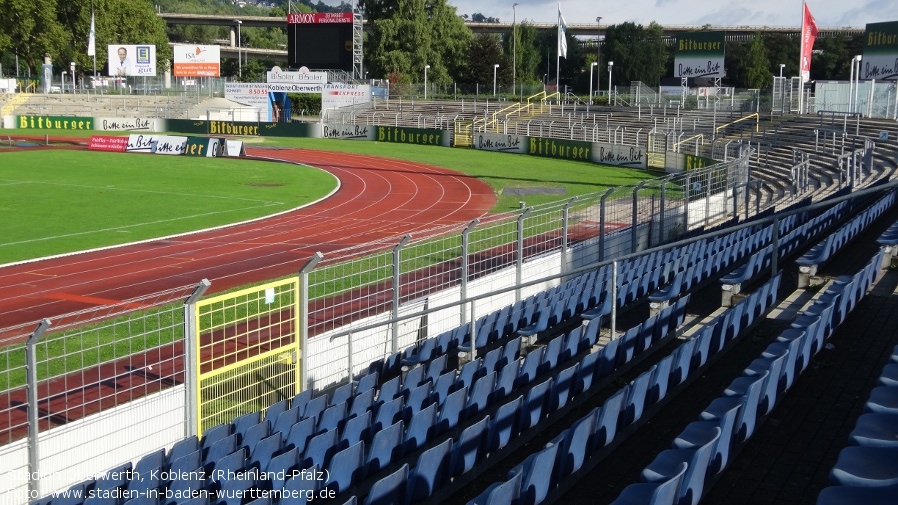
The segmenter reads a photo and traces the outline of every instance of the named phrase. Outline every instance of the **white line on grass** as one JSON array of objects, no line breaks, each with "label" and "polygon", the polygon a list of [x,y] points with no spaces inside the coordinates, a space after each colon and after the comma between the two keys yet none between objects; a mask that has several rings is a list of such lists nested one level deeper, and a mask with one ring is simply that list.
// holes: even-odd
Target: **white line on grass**
[{"label": "white line on grass", "polygon": [[265,200],[216,195],[183,193],[153,190],[124,188],[112,186],[94,186],[55,182],[27,180],[0,179],[0,181],[16,184],[39,184],[55,186],[73,187],[77,188],[88,189],[127,191],[187,197],[196,198],[205,198],[235,200],[276,205],[284,204],[281,202],[276,202]]},{"label": "white line on grass", "polygon": [[135,228],[144,226],[190,219],[214,215],[267,207],[277,205],[277,203],[266,203],[268,204],[234,209],[197,214],[168,219],[133,224],[121,226],[60,235],[30,239],[21,241],[0,243],[0,247],[46,241],[78,236],[115,231],[122,231],[129,228]]}]

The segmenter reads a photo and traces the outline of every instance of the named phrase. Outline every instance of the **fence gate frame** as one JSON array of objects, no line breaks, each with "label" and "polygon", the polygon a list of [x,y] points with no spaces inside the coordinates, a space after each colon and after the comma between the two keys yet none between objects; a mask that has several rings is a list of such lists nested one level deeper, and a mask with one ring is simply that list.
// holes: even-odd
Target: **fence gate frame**
[{"label": "fence gate frame", "polygon": [[196,299],[187,305],[189,330],[187,361],[190,375],[194,380],[188,403],[188,424],[198,437],[208,428],[252,411],[264,410],[275,403],[270,397],[291,398],[303,388],[301,380],[302,353],[300,334],[301,301],[298,276],[203,299]]}]

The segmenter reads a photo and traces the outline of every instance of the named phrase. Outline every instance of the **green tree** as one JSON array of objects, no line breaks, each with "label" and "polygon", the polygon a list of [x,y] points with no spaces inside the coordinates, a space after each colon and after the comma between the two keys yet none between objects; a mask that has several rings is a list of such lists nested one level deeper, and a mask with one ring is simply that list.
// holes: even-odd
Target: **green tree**
[{"label": "green tree", "polygon": [[469,47],[469,56],[466,67],[460,76],[459,81],[466,84],[492,85],[493,80],[494,64],[501,65],[497,71],[497,86],[510,86],[512,79],[512,73],[511,69],[512,63],[511,55],[503,51],[499,38],[495,35],[485,34],[478,34],[471,43]]},{"label": "green tree", "polygon": [[38,75],[38,70],[46,57],[54,57],[59,49],[65,45],[66,35],[56,17],[57,0],[4,0],[0,5],[0,41],[0,51],[18,53],[21,66],[29,67],[31,75]]},{"label": "green tree", "polygon": [[370,30],[366,43],[366,67],[370,69],[372,76],[389,76],[407,82],[422,82],[424,65],[430,65],[428,76],[430,82],[448,84],[465,66],[468,47],[473,37],[463,20],[456,15],[455,7],[449,6],[445,0],[361,0],[361,4],[369,21]]},{"label": "green tree", "polygon": [[667,73],[669,57],[669,53],[664,44],[663,30],[661,26],[653,21],[647,28],[629,21],[618,25],[609,26],[606,32],[603,55],[603,62],[614,61],[615,63],[612,74],[613,83],[617,85],[638,81],[654,86],[660,82],[660,78]]},{"label": "green tree", "polygon": [[763,37],[759,31],[755,35],[746,52],[741,85],[746,88],[756,88],[758,89],[767,88],[771,85],[773,75],[770,69],[770,62],[766,54]]}]

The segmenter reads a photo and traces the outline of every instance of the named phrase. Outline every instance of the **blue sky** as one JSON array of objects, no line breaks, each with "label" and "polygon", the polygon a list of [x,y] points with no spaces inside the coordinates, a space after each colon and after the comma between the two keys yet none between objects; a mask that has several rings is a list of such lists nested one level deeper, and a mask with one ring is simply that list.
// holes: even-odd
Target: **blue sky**
[{"label": "blue sky", "polygon": [[[742,1],[723,0],[718,2],[691,0],[627,0],[623,1],[583,0],[561,1],[561,10],[568,24],[595,23],[596,16],[602,16],[602,24],[617,24],[629,21],[645,25],[653,21],[666,25],[767,26],[798,26],[801,21],[801,1],[762,0]],[[809,0],[808,5],[819,27],[839,27],[846,26],[862,28],[868,23],[888,21],[898,21],[898,0]],[[534,22],[555,23],[558,2],[541,0],[509,0],[485,2],[481,0],[446,0],[449,4],[455,6],[459,14],[472,14],[476,12],[508,22],[512,21],[513,13],[512,4],[517,3],[515,19],[519,21],[525,19]]]}]

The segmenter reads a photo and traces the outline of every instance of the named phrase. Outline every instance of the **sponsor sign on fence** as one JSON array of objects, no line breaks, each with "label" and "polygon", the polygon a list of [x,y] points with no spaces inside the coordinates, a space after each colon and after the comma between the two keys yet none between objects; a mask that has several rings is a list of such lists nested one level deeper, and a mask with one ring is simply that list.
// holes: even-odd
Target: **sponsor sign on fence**
[{"label": "sponsor sign on fence", "polygon": [[187,137],[187,141],[185,146],[184,153],[186,156],[209,157],[218,157],[221,153],[220,139],[204,137]]},{"label": "sponsor sign on fence", "polygon": [[100,131],[159,131],[156,118],[96,118],[94,122],[94,129]]},{"label": "sponsor sign on fence", "polygon": [[262,111],[268,111],[269,105],[269,85],[262,83],[225,83],[225,98],[242,104],[252,106]]},{"label": "sponsor sign on fence", "polygon": [[322,94],[322,110],[336,108],[351,106],[358,104],[367,103],[371,101],[370,85],[340,84],[324,84]]},{"label": "sponsor sign on fence", "polygon": [[386,142],[401,143],[420,145],[448,146],[448,136],[444,130],[434,129],[425,129],[398,127],[376,126],[375,129],[376,135],[374,140]]},{"label": "sponsor sign on fence", "polygon": [[236,157],[245,156],[245,151],[243,141],[237,140],[225,140],[225,156],[232,157]]},{"label": "sponsor sign on fence", "polygon": [[593,144],[588,142],[562,139],[546,138],[538,138],[530,137],[528,143],[529,147],[528,154],[538,156],[577,161],[592,161]]},{"label": "sponsor sign on fence", "polygon": [[129,138],[120,136],[94,135],[90,137],[89,150],[116,152],[126,152]]},{"label": "sponsor sign on fence", "polygon": [[645,148],[641,146],[635,146],[614,144],[598,143],[594,143],[592,150],[592,161],[596,163],[644,169],[647,168],[647,158]]},{"label": "sponsor sign on fence", "polygon": [[187,141],[187,137],[183,136],[158,135],[144,134],[131,134],[128,139],[127,152],[150,153],[172,155],[180,155],[184,153]]},{"label": "sponsor sign on fence", "polygon": [[376,140],[374,127],[369,125],[347,124],[341,124],[329,123],[324,125],[323,130],[323,138],[346,140]]},{"label": "sponsor sign on fence", "polygon": [[476,149],[500,152],[507,152],[519,154],[527,154],[528,138],[524,136],[481,133],[476,133],[473,140],[473,147]]},{"label": "sponsor sign on fence", "polygon": [[865,45],[862,59],[860,76],[861,79],[892,80],[898,79],[898,21],[891,22],[873,23],[866,24]]},{"label": "sponsor sign on fence", "polygon": [[18,128],[23,129],[46,130],[94,130],[94,118],[79,118],[68,116],[18,116],[16,123]]}]

